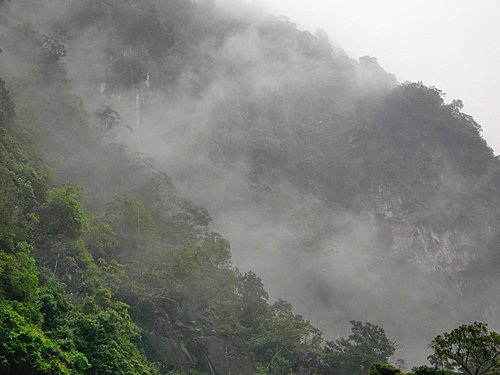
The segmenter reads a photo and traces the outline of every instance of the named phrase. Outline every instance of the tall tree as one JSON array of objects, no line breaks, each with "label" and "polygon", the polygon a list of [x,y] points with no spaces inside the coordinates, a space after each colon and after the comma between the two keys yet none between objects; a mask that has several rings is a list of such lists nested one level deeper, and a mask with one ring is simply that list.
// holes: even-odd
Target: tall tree
[{"label": "tall tree", "polygon": [[397,344],[389,340],[386,336],[384,329],[372,323],[363,323],[359,321],[351,321],[352,327],[351,329],[352,333],[348,338],[344,338],[328,344],[330,353],[330,361],[335,369],[335,373],[341,375],[358,375],[367,374],[372,365],[377,364],[386,364],[397,348]]},{"label": "tall tree", "polygon": [[435,353],[430,357],[431,362],[442,368],[459,371],[469,375],[488,375],[498,374],[500,370],[500,335],[494,331],[489,334],[487,324],[479,322],[475,322],[470,325],[463,325],[449,332],[437,336],[432,342],[430,346]]}]

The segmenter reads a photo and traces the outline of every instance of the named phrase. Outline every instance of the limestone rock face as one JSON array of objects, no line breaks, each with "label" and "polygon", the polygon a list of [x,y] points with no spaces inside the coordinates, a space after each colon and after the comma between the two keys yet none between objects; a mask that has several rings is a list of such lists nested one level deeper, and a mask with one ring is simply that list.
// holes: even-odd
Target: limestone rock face
[{"label": "limestone rock face", "polygon": [[480,250],[485,248],[492,235],[491,224],[487,216],[471,225],[464,227],[449,218],[445,220],[439,218],[439,212],[434,212],[435,208],[429,208],[424,203],[409,205],[406,198],[399,193],[379,186],[378,192],[367,198],[368,205],[365,209],[365,214],[376,219],[384,224],[391,239],[392,250],[396,253],[403,254],[409,259],[417,264],[423,272],[437,272],[441,274],[451,274],[467,270],[473,261],[481,256]]}]

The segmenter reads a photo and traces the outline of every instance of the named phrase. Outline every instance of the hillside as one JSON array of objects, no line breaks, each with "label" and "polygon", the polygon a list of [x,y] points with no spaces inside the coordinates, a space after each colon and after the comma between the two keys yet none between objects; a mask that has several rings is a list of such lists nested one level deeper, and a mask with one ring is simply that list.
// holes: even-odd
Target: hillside
[{"label": "hillside", "polygon": [[427,344],[439,333],[477,319],[499,328],[500,162],[481,136],[481,128],[456,100],[447,101],[439,89],[412,82],[400,83],[371,57],[352,60],[321,31],[314,35],[300,30],[288,19],[265,15],[251,5],[215,6],[212,2],[176,0],[106,1],[14,0],[0,3],[0,97],[1,153],[0,252],[1,318],[4,335],[26,335],[29,339],[0,353],[0,367],[8,373],[166,373],[177,370],[219,374],[286,373],[351,373],[336,339],[351,332],[379,332],[370,348],[384,347],[383,353],[363,361],[362,374],[374,363],[387,361],[397,347],[384,333],[404,346],[396,355],[412,365],[425,362]]}]

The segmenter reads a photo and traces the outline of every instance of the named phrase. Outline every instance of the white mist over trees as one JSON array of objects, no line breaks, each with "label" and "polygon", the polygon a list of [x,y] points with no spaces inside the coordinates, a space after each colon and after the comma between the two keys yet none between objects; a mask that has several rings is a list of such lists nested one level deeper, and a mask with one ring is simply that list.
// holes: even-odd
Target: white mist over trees
[{"label": "white mist over trees", "polygon": [[479,3],[473,0],[442,0],[438,2],[405,0],[380,0],[376,1],[358,0],[345,1],[341,0],[267,0],[258,2],[267,12],[286,15],[303,29],[313,31],[322,28],[354,58],[369,55],[376,56],[385,69],[396,74],[400,81],[422,81],[429,86],[436,86],[447,93],[446,99],[451,102],[455,98],[461,98],[465,104],[464,111],[473,114],[484,130],[483,135],[497,155],[500,151],[500,135],[497,125],[500,121],[500,110],[496,109],[496,104],[500,99],[497,88],[500,84],[500,73],[497,68],[500,61],[500,47],[497,42],[500,26],[496,20],[496,15],[500,10],[500,4],[495,0],[484,0]]},{"label": "white mist over trees", "polygon": [[[145,352],[165,370],[194,368],[224,373],[253,371],[252,354],[263,371],[306,373],[313,368],[328,374],[330,363],[346,363],[338,372],[347,371],[359,349],[364,358],[362,374],[375,362],[386,362],[397,347],[386,335],[404,346],[393,358],[404,357],[411,365],[425,361],[427,345],[436,334],[477,319],[499,327],[498,263],[500,164],[480,134],[480,125],[462,110],[462,102],[445,103],[440,90],[417,83],[400,84],[370,56],[355,61],[323,34],[300,31],[292,21],[264,14],[250,4],[186,0],[100,1],[16,0],[2,6],[0,72],[16,105],[16,123],[24,123],[40,145],[29,150],[49,167],[55,185],[71,183],[81,188],[83,195],[69,185],[39,195],[40,238],[35,236],[33,255],[68,287],[73,303],[90,307],[82,312],[75,308],[71,331],[100,326],[126,301],[133,321],[144,330]],[[116,319],[126,332],[112,339],[127,349],[138,335],[125,314]],[[101,354],[77,341],[75,345],[91,362]],[[133,365],[147,373],[142,353],[134,352]],[[231,353],[232,361],[221,360],[223,351]],[[352,339],[342,339],[352,324]],[[369,351],[383,345],[380,357]],[[68,220],[53,220],[59,211]],[[89,218],[80,215],[84,205]]]}]

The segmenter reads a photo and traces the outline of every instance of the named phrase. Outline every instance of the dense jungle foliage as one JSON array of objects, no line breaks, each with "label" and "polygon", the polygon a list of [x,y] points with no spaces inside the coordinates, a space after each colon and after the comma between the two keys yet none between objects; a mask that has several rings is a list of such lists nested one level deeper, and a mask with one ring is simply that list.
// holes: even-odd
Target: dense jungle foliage
[{"label": "dense jungle foliage", "polygon": [[[171,96],[182,83],[184,97],[199,98],[222,71],[236,81],[245,79],[245,61],[230,60],[221,65],[203,48],[218,48],[248,24],[218,12],[209,1],[104,0],[40,1],[0,1],[0,272],[0,374],[292,374],[379,375],[404,373],[390,363],[399,347],[378,324],[351,320],[351,334],[343,339],[324,334],[282,299],[272,300],[256,272],[241,272],[232,264],[229,240],[212,230],[209,212],[184,196],[171,177],[120,139],[131,126],[111,104],[148,88]],[[445,105],[441,91],[416,83],[397,85],[369,58],[361,64],[382,81],[382,100],[366,94],[345,73],[354,69],[346,56],[331,61],[332,47],[322,37],[300,32],[287,21],[273,18],[264,22],[259,30],[266,55],[277,73],[295,50],[303,57],[294,63],[308,66],[316,80],[308,87],[299,83],[283,88],[289,94],[284,105],[279,90],[269,90],[266,96],[248,98],[244,88],[238,95],[218,104],[209,116],[221,126],[206,139],[210,155],[222,166],[230,159],[251,160],[252,197],[262,201],[274,193],[275,176],[294,182],[299,189],[312,190],[329,208],[349,205],[355,212],[364,210],[359,197],[373,192],[382,184],[410,195],[403,210],[419,213],[421,222],[433,220],[444,226],[468,227],[498,215],[499,200],[483,201],[499,195],[500,165],[481,137],[479,125],[461,111],[460,101]],[[431,344],[430,365],[411,369],[411,375],[496,374],[499,370],[499,336],[478,322],[436,337]],[[416,198],[436,193],[440,170],[451,158],[463,177],[474,182],[472,190],[455,192],[468,204],[452,206],[446,213],[427,214]],[[71,53],[89,53],[85,46],[74,41],[87,35],[106,35],[105,52],[88,78],[101,95],[89,95],[69,73]],[[472,277],[471,290],[495,278],[498,255],[498,229],[492,226],[485,254],[474,259],[472,266],[484,270],[484,278]],[[361,96],[358,106],[342,114],[338,111],[354,91]],[[277,128],[270,125],[277,119],[288,130],[280,144],[275,143]],[[322,64],[342,66],[325,80]],[[340,138],[329,137],[328,128],[339,123]],[[334,108],[327,99],[330,91],[338,100]],[[359,173],[343,174],[347,165]],[[83,51],[69,51],[77,44]],[[310,235],[303,244],[316,241]],[[285,106],[297,113],[282,111]]]}]

